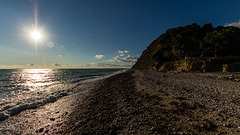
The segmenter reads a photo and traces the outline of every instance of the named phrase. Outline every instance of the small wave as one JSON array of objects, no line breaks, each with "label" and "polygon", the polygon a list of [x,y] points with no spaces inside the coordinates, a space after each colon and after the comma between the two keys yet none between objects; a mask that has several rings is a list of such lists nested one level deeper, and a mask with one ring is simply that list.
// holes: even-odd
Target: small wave
[{"label": "small wave", "polygon": [[40,91],[35,91],[25,92],[9,99],[5,99],[1,101],[0,102],[1,107],[0,108],[0,121],[2,121],[11,116],[18,114],[22,111],[29,109],[35,109],[48,103],[54,102],[58,99],[64,96],[66,96],[70,94],[72,94],[73,90],[76,85],[72,85],[68,84],[69,85],[57,85],[53,86],[48,89]]},{"label": "small wave", "polygon": [[91,77],[95,77],[97,75],[80,75],[79,78]]}]

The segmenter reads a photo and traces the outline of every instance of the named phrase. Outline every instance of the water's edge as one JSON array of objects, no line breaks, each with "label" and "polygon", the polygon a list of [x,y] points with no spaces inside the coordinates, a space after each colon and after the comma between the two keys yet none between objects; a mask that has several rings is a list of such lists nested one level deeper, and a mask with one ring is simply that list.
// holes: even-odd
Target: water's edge
[{"label": "water's edge", "polygon": [[83,84],[86,83],[91,83],[94,85],[95,82],[102,79],[107,78],[111,76],[125,72],[127,69],[123,70],[121,70],[113,73],[109,75],[92,79],[88,79],[74,83],[75,84],[56,84],[48,87],[43,90],[37,91],[29,91],[23,92],[20,94],[16,96],[12,97],[8,99],[0,100],[0,121],[2,121],[10,117],[18,114],[23,111],[30,109],[35,109],[45,105],[46,104],[55,102],[59,99],[66,96],[70,95],[75,94],[75,90],[78,86]]}]

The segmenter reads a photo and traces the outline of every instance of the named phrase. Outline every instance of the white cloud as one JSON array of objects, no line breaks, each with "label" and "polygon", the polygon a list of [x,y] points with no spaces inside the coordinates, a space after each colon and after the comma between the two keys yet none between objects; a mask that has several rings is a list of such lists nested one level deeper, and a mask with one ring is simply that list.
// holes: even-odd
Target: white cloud
[{"label": "white cloud", "polygon": [[98,59],[102,59],[106,56],[102,55],[96,55],[94,56]]},{"label": "white cloud", "polygon": [[123,57],[125,54],[129,52],[130,51],[124,50],[125,51],[118,50],[117,53],[119,56],[119,57]]},{"label": "white cloud", "polygon": [[62,45],[60,45],[51,41],[47,43],[47,45],[49,48],[53,48],[56,49],[57,52],[62,52],[66,50],[66,48]]},{"label": "white cloud", "polygon": [[105,60],[103,61],[110,62],[115,62],[117,60],[111,59],[107,60]]},{"label": "white cloud", "polygon": [[232,26],[239,27],[240,29],[240,20],[239,22],[235,22],[225,25],[226,26]]},{"label": "white cloud", "polygon": [[127,56],[122,58],[118,57],[116,57],[113,59],[120,61],[118,62],[122,62],[135,63],[137,61],[138,57],[133,56],[129,55]]},{"label": "white cloud", "polygon": [[125,51],[118,50],[118,54],[123,54],[124,52]]},{"label": "white cloud", "polygon": [[64,57],[62,55],[58,55],[58,57]]},{"label": "white cloud", "polygon": [[[127,50],[121,51],[123,50],[119,50],[118,49],[117,54],[113,59],[116,61],[121,62],[131,63],[132,64],[136,62],[138,58],[138,57],[133,56],[129,55],[125,55],[130,52]],[[125,56],[127,57],[124,57]]]},{"label": "white cloud", "polygon": [[125,54],[129,52],[130,51],[124,50],[125,51],[118,50],[118,52],[117,52],[120,56],[124,56]]}]

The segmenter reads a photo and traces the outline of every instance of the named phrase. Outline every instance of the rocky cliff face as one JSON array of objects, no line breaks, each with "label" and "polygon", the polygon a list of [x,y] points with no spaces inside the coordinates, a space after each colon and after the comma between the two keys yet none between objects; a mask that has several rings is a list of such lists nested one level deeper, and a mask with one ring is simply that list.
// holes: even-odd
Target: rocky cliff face
[{"label": "rocky cliff face", "polygon": [[[219,62],[219,60],[215,58],[204,58],[206,59],[198,58],[187,58],[187,59],[176,61],[162,63],[164,64],[157,70],[160,71],[169,71],[186,72],[211,72],[222,71],[223,69],[223,63],[221,62]],[[228,69],[230,69],[229,67]]]},{"label": "rocky cliff face", "polygon": [[[133,69],[146,70],[169,71],[179,71],[193,72],[222,71],[223,69],[223,64],[233,64],[240,63],[240,53],[238,52],[240,48],[240,28],[232,27],[226,27],[220,26],[213,28],[211,24],[206,24],[202,26],[202,27],[196,24],[193,24],[182,27],[174,28],[168,30],[163,34],[159,36],[156,40],[152,42],[142,54],[141,56],[133,67]],[[229,66],[228,70],[233,69]]]},{"label": "rocky cliff face", "polygon": [[153,57],[158,50],[160,46],[160,44],[157,44],[157,40],[156,40],[152,42],[142,54],[141,56],[133,67],[133,69],[146,70],[154,70],[155,68],[156,63],[157,63],[153,58]]}]

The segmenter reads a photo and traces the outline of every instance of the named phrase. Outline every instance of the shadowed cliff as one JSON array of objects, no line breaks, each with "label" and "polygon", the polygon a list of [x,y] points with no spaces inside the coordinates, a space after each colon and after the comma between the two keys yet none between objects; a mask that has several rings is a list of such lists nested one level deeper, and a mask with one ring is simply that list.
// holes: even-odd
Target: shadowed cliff
[{"label": "shadowed cliff", "polygon": [[[133,67],[133,69],[148,70],[161,70],[168,71],[167,65],[183,65],[185,61],[181,60],[187,60],[189,65],[193,65],[193,63],[189,63],[189,61],[193,61],[196,63],[203,63],[198,65],[197,69],[195,64],[194,66],[194,70],[190,69],[185,70],[187,71],[203,71],[208,70],[204,68],[211,67],[210,71],[218,70],[222,70],[223,64],[231,64],[239,62],[239,58],[240,54],[239,52],[240,48],[240,28],[229,26],[225,27],[219,26],[215,28],[210,24],[206,24],[202,26],[193,23],[193,24],[175,28],[169,29],[161,35],[147,47],[147,49],[143,52],[141,56]],[[216,61],[217,63],[216,70],[213,66],[216,65]],[[176,62],[179,64],[170,63],[168,62]]]}]

